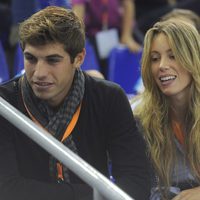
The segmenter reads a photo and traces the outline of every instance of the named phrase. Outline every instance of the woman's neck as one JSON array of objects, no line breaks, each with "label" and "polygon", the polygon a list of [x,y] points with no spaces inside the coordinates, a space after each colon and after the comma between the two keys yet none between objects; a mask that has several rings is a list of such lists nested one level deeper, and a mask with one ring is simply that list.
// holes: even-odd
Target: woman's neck
[{"label": "woman's neck", "polygon": [[187,113],[188,103],[189,102],[185,99],[180,99],[182,100],[178,99],[180,100],[172,100],[170,101],[171,107],[170,105],[171,110],[170,111],[171,119],[180,123],[183,124],[185,123],[185,117]]}]

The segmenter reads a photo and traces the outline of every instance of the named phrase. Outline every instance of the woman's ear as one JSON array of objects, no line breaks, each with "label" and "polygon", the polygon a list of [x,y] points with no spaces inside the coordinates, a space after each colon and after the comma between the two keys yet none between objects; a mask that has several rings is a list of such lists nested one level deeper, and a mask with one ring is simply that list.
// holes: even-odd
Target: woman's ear
[{"label": "woman's ear", "polygon": [[76,57],[75,56],[74,65],[75,68],[80,68],[80,67],[84,61],[86,53],[86,51],[84,47],[82,51],[83,52],[78,53]]}]

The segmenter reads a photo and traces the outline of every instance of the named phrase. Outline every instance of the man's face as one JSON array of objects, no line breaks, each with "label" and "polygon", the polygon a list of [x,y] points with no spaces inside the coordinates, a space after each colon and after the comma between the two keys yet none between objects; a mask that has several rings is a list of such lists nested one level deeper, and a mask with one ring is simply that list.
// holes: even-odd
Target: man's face
[{"label": "man's face", "polygon": [[33,46],[27,43],[24,50],[24,56],[25,70],[28,81],[35,95],[39,98],[46,101],[51,106],[58,106],[63,100],[68,93],[72,83],[74,77],[75,69],[80,66],[84,58],[84,52],[76,57],[74,63],[71,63],[70,57],[68,53],[64,49],[62,44],[58,43],[50,43],[45,45],[39,46]]}]

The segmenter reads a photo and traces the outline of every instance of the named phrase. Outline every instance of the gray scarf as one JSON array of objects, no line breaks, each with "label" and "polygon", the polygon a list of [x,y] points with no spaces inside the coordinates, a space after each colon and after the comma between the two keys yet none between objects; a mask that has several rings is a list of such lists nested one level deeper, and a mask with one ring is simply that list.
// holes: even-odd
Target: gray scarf
[{"label": "gray scarf", "polygon": [[[25,75],[21,82],[22,94],[23,99],[24,103],[30,112],[38,122],[56,138],[60,141],[67,127],[83,98],[85,87],[85,79],[83,74],[81,70],[76,70],[73,82],[70,90],[64,101],[60,107],[56,112],[51,109],[45,101],[40,99],[35,96],[29,84]],[[53,181],[57,180],[57,169],[56,165],[57,161],[54,157],[50,156],[49,169]],[[73,140],[73,136],[69,135],[62,143],[74,152],[78,154],[76,146]],[[70,182],[69,172],[67,168],[63,166],[64,182]]]}]

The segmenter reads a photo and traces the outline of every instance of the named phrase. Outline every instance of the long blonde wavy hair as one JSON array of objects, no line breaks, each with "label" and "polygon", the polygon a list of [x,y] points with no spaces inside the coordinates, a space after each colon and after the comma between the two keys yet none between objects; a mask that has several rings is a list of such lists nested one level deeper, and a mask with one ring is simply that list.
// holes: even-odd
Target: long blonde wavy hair
[{"label": "long blonde wavy hair", "polygon": [[147,143],[149,150],[149,155],[159,178],[159,184],[166,187],[170,186],[171,181],[170,177],[172,172],[173,165],[176,160],[175,146],[174,141],[174,136],[171,125],[171,120],[169,116],[170,107],[168,97],[163,94],[158,87],[153,77],[151,69],[151,47],[153,39],[160,33],[164,33],[167,37],[170,46],[177,62],[192,75],[192,82],[190,86],[190,93],[187,111],[187,115],[185,118],[187,125],[187,137],[185,142],[186,148],[186,154],[194,174],[200,181],[200,36],[197,31],[193,26],[181,21],[175,20],[177,21],[169,20],[171,21],[158,22],[145,34],[143,54],[141,64],[141,73],[145,89],[143,93],[136,97],[136,100],[140,99],[140,103],[136,107],[133,112],[134,114],[140,121],[144,131],[144,137]]}]

